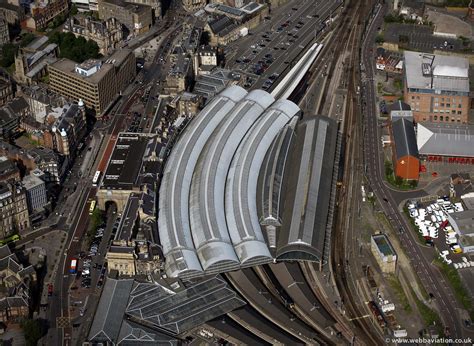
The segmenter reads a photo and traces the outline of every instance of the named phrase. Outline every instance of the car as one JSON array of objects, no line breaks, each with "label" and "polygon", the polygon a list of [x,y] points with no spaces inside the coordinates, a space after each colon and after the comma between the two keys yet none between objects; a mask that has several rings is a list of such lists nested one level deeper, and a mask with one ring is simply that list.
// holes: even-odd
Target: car
[{"label": "car", "polygon": [[293,11],[297,11],[299,9],[295,7],[292,8]]},{"label": "car", "polygon": [[236,59],[235,62],[239,64],[243,62],[242,61],[241,59]]}]

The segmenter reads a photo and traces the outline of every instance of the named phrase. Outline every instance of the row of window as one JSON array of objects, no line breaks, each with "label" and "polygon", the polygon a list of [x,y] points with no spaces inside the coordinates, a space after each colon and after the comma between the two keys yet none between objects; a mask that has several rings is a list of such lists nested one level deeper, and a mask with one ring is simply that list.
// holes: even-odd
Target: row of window
[{"label": "row of window", "polygon": [[458,110],[459,111],[453,110],[446,110],[442,109],[438,110],[439,109],[434,109],[434,113],[445,113],[450,114],[450,113],[454,115],[455,114],[461,115],[462,113],[462,111]]},{"label": "row of window", "polygon": [[[449,122],[449,121],[453,122],[457,121],[458,123],[462,121],[458,118],[455,118],[447,116],[441,116],[443,115],[439,116],[439,121]],[[433,116],[434,121],[438,121],[438,116],[436,115]]]}]

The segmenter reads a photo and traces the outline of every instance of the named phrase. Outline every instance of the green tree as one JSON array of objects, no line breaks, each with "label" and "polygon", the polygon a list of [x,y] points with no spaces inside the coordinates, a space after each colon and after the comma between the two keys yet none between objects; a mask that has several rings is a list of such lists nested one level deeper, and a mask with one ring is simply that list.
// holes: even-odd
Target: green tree
[{"label": "green tree", "polygon": [[43,333],[42,332],[41,324],[39,320],[27,319],[26,319],[22,321],[20,325],[25,335],[26,345],[29,346],[36,346]]},{"label": "green tree", "polygon": [[385,161],[385,174],[387,178],[391,176],[393,173],[392,163],[388,161]]},{"label": "green tree", "polygon": [[378,34],[376,37],[375,41],[377,44],[381,44],[385,42],[384,37],[382,34]]},{"label": "green tree", "polygon": [[200,44],[203,45],[208,45],[210,41],[210,37],[209,32],[205,31],[203,31],[200,38]]},{"label": "green tree", "polygon": [[72,4],[70,12],[70,15],[74,16],[77,15],[78,11],[77,6],[74,4]]},{"label": "green tree", "polygon": [[403,178],[397,175],[395,178],[395,183],[397,186],[401,186],[403,183]]},{"label": "green tree", "polygon": [[1,48],[0,60],[0,64],[1,66],[6,68],[10,66],[14,63],[15,56],[18,49],[18,46],[11,43],[6,43],[8,44],[4,44]]},{"label": "green tree", "polygon": [[31,43],[37,37],[34,34],[30,33],[25,33],[25,34],[21,36],[21,38],[20,47],[24,47]]}]

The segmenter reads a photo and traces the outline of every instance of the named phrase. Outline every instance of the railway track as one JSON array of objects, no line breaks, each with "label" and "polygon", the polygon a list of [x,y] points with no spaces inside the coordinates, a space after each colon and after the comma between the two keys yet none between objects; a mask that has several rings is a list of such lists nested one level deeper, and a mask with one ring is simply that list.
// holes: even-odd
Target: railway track
[{"label": "railway track", "polygon": [[[350,32],[344,32],[344,39],[337,44],[337,48],[343,49],[338,53],[346,55],[342,76],[346,76],[343,88],[347,88],[345,113],[341,125],[345,150],[343,169],[342,187],[338,191],[338,207],[336,213],[336,224],[333,237],[331,263],[337,287],[343,301],[343,305],[356,330],[356,338],[360,338],[366,344],[377,345],[383,342],[374,331],[368,320],[360,317],[367,314],[367,309],[359,306],[355,298],[357,294],[357,287],[349,276],[346,269],[347,253],[346,248],[349,240],[345,238],[352,226],[352,202],[358,186],[356,176],[361,155],[360,148],[360,116],[358,96],[359,66],[361,40],[364,28],[361,18],[366,18],[372,5],[372,0],[358,1],[353,10],[355,14],[350,22]],[[318,111],[321,111],[328,97],[332,96],[327,87]],[[329,80],[333,77],[339,59],[333,59]]]}]

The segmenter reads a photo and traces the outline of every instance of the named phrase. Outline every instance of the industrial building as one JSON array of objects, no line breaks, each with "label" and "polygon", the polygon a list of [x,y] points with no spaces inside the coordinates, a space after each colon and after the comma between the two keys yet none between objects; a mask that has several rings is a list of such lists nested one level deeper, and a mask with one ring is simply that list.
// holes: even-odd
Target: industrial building
[{"label": "industrial building", "polygon": [[425,53],[405,51],[404,56],[405,67],[404,72],[404,101],[411,106],[413,113],[415,122],[420,122],[424,121],[444,123],[467,123],[468,119],[470,104],[469,91],[470,93],[469,80],[469,63],[467,59],[453,56],[443,55],[436,55]]},{"label": "industrial building", "polygon": [[455,231],[458,237],[458,243],[462,249],[464,253],[474,252],[474,210],[464,210],[466,211],[456,212],[451,214],[447,213],[448,221]]},{"label": "industrial building", "polygon": [[158,226],[161,243],[165,257],[165,268],[168,276],[186,278],[224,272],[266,263],[276,260],[309,260],[323,264],[328,246],[327,224],[330,219],[330,205],[334,184],[334,165],[337,143],[337,123],[325,117],[311,117],[298,123],[299,108],[289,100],[275,100],[271,95],[261,90],[254,90],[249,93],[237,86],[230,86],[212,99],[208,104],[187,126],[174,146],[166,163],[160,189]]}]

